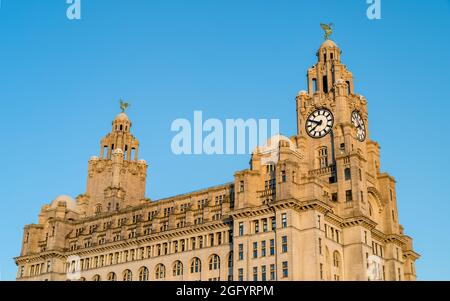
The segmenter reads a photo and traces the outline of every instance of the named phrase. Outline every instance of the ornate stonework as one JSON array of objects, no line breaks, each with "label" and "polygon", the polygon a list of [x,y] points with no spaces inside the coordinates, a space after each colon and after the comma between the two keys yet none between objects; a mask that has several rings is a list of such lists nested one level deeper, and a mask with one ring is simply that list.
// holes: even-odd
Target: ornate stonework
[{"label": "ornate stonework", "polygon": [[[340,61],[341,51],[333,41],[327,39],[317,51],[318,62],[307,72],[308,90],[300,92],[296,98],[298,131],[295,136],[279,141],[275,147],[277,162],[264,163],[270,154],[260,147],[253,153],[249,168],[235,173],[234,182],[157,201],[148,200],[145,195],[147,163],[138,159],[139,143],[130,132],[132,124],[125,112],[125,103],[112,123],[112,131],[101,140],[99,157],[89,159],[86,192],[75,199],[63,195],[41,208],[37,224],[25,225],[21,254],[15,260],[18,267],[17,280],[332,280],[416,280],[415,262],[420,256],[413,250],[412,239],[405,235],[399,221],[394,177],[380,171],[379,145],[369,138],[367,100],[354,92],[353,76]],[[330,133],[320,130],[323,124],[320,114],[327,115],[332,112],[333,120]],[[314,129],[320,137],[311,137],[308,129]],[[359,121],[352,120],[352,114],[358,117]]]}]

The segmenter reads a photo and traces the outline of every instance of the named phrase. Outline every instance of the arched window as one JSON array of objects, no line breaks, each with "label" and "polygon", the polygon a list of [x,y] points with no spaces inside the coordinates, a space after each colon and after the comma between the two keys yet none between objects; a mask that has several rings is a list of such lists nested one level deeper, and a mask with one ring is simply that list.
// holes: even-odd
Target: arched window
[{"label": "arched window", "polygon": [[201,262],[199,258],[196,257],[191,260],[191,264],[190,269],[191,267],[191,273],[200,273],[201,271]]},{"label": "arched window", "polygon": [[81,277],[79,281],[86,281],[86,278],[82,277]]},{"label": "arched window", "polygon": [[116,281],[117,279],[116,274],[114,272],[110,272],[107,277],[108,281]]},{"label": "arched window", "polygon": [[123,281],[132,281],[132,274],[131,270],[128,270],[128,269],[124,271],[123,274]]},{"label": "arched window", "polygon": [[217,254],[213,254],[209,259],[209,270],[215,270],[220,269],[220,258]]},{"label": "arched window", "polygon": [[101,204],[97,204],[95,207],[95,213],[97,214],[101,213],[102,209],[102,208]]},{"label": "arched window", "polygon": [[166,274],[165,267],[163,264],[158,264],[155,269],[155,279],[164,279]]},{"label": "arched window", "polygon": [[333,266],[337,268],[339,268],[341,263],[340,260],[340,255],[338,251],[335,251],[333,254]]},{"label": "arched window", "polygon": [[141,267],[139,270],[139,281],[148,281],[149,279],[149,272],[147,268],[145,267]]},{"label": "arched window", "polygon": [[176,261],[173,265],[173,276],[179,276],[183,275],[183,265],[181,261]]},{"label": "arched window", "polygon": [[345,168],[344,171],[345,179],[346,181],[351,179],[351,172],[350,168]]},{"label": "arched window", "polygon": [[100,275],[97,274],[93,276],[92,281],[101,281],[101,279]]}]

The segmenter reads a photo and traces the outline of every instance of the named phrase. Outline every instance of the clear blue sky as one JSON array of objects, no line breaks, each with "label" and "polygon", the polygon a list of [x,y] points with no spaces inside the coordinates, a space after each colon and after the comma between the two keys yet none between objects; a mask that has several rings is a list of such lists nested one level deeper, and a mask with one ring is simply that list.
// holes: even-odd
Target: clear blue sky
[{"label": "clear blue sky", "polygon": [[3,280],[15,278],[16,268],[11,258],[19,254],[23,225],[36,222],[40,207],[62,193],[75,196],[85,191],[87,160],[99,151],[99,139],[110,130],[111,121],[118,112],[117,99],[123,97],[133,102],[128,114],[134,123],[133,133],[141,142],[140,156],[149,162],[148,196],[155,199],[231,181],[235,171],[247,168],[250,156],[174,156],[169,146],[173,135],[169,128],[175,118],[192,118],[194,110],[203,110],[204,118],[279,118],[282,134],[292,135],[296,132],[295,94],[306,87],[305,72],[316,61],[315,52],[323,40],[319,22],[332,22],[336,25],[333,37],[343,51],[342,59],[354,74],[356,91],[368,99],[371,137],[381,144],[381,167],[397,179],[400,220],[406,232],[414,238],[415,248],[422,256],[417,265],[419,280],[450,279],[450,233],[449,136],[450,4],[449,0],[423,1],[382,1],[382,20],[371,21],[366,18],[366,0],[339,1],[259,0],[186,1],[164,0],[82,0],[82,21],[69,21],[66,17],[66,0],[2,0],[0,11],[0,54],[1,146],[2,169],[0,175],[0,272]]}]

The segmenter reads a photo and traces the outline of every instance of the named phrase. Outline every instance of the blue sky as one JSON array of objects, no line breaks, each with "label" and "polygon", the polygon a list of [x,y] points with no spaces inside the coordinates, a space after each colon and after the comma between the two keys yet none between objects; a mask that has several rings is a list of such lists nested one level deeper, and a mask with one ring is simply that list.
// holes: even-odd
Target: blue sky
[{"label": "blue sky", "polygon": [[449,95],[450,1],[382,1],[382,20],[370,20],[366,17],[367,1],[232,0],[212,1],[82,0],[82,20],[67,20],[65,0],[2,0],[0,11],[0,96],[2,123],[0,156],[3,160],[0,178],[0,270],[3,281],[14,279],[17,270],[11,258],[19,254],[23,225],[36,222],[40,207],[62,193],[75,196],[85,191],[87,160],[99,152],[99,139],[110,130],[111,121],[118,112],[118,100],[121,96],[133,103],[128,114],[134,123],[133,132],[141,143],[140,156],[149,162],[147,196],[156,199],[231,181],[235,171],[248,168],[249,155],[197,156],[175,156],[170,150],[172,121],[178,118],[192,119],[194,110],[202,110],[205,118],[279,118],[282,133],[289,136],[296,133],[295,94],[306,87],[305,70],[315,63],[315,53],[323,40],[319,22],[335,23],[333,38],[343,51],[342,60],[354,74],[356,91],[368,99],[371,138],[381,144],[381,168],[396,177],[400,218],[406,232],[414,238],[415,248],[422,256],[417,265],[419,280],[450,279],[450,189],[448,173],[450,162],[447,152],[450,145],[448,114],[450,103]]}]

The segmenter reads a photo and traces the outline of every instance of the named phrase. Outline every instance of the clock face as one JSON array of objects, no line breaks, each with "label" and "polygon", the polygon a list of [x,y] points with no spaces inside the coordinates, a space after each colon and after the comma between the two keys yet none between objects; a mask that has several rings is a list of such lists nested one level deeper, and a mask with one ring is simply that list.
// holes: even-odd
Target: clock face
[{"label": "clock face", "polygon": [[309,136],[313,138],[321,138],[327,135],[332,129],[334,123],[334,119],[333,115],[330,110],[324,108],[320,108],[310,114],[307,119],[305,124],[306,130]]},{"label": "clock face", "polygon": [[356,129],[356,136],[358,140],[362,142],[365,140],[366,136],[366,131],[364,121],[358,111],[353,111],[352,113],[351,120]]}]

